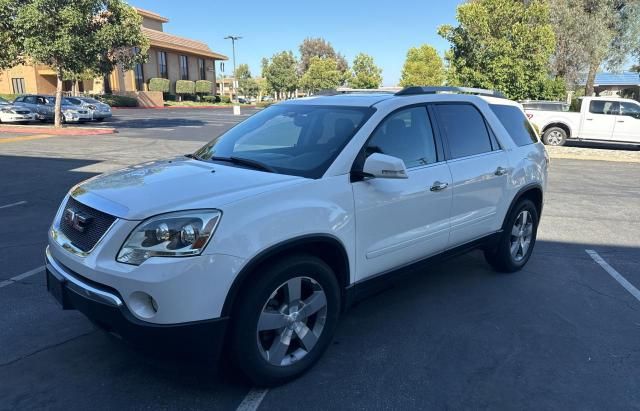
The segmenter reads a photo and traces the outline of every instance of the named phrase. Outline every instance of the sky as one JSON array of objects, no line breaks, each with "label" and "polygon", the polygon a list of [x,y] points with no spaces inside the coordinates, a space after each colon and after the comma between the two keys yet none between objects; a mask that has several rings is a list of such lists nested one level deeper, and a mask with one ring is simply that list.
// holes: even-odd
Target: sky
[{"label": "sky", "polygon": [[129,0],[130,5],[153,11],[171,20],[163,26],[165,32],[202,41],[208,44],[213,51],[226,55],[230,58],[225,67],[226,74],[232,73],[232,49],[230,40],[223,40],[226,35],[238,35],[244,37],[236,43],[236,63],[248,63],[254,76],[260,76],[262,58],[284,50],[290,50],[297,54],[300,43],[307,37],[322,37],[329,41],[337,51],[345,55],[350,65],[357,54],[363,52],[373,56],[377,65],[383,69],[383,86],[397,85],[408,48],[427,43],[436,48],[442,56],[449,44],[437,34],[437,28],[443,24],[455,24],[456,7],[463,1],[449,0],[296,0],[235,0],[222,2],[199,0]]}]

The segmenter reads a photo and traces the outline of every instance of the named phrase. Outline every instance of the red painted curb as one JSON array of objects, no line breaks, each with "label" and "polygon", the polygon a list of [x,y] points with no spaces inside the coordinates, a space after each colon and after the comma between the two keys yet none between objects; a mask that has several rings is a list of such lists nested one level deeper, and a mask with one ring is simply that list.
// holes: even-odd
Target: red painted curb
[{"label": "red painted curb", "polygon": [[76,136],[89,135],[101,135],[118,133],[116,129],[110,128],[99,128],[101,129],[93,128],[94,129],[86,128],[69,128],[57,129],[50,127],[9,126],[4,126],[0,126],[0,133],[21,133],[36,134],[59,135],[72,135]]}]

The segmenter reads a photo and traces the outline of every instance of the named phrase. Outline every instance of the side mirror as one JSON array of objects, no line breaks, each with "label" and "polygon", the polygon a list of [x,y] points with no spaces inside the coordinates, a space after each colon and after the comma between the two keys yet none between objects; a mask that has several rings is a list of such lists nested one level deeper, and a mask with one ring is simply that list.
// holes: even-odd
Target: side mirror
[{"label": "side mirror", "polygon": [[380,178],[403,179],[408,178],[405,165],[402,159],[384,154],[374,153],[369,156],[366,160],[363,169],[363,174],[368,177]]}]

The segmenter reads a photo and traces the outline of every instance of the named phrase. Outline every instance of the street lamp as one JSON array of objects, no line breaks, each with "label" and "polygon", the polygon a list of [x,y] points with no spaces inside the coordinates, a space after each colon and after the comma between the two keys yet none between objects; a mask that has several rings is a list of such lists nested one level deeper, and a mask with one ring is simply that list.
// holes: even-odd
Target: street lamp
[{"label": "street lamp", "polygon": [[236,63],[235,41],[239,40],[243,38],[240,36],[236,36],[230,35],[223,38],[225,39],[229,39],[232,41],[233,59],[233,94],[234,92],[236,103],[237,101],[237,92]]}]

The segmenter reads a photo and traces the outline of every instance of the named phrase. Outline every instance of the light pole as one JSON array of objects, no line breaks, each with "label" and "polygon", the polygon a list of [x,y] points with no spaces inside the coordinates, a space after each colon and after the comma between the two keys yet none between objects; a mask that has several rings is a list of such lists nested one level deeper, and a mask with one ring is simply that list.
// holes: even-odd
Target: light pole
[{"label": "light pole", "polygon": [[230,35],[223,38],[225,39],[229,39],[232,41],[233,59],[233,93],[235,97],[235,101],[237,102],[237,90],[236,65],[236,61],[235,42],[243,38],[240,36],[236,36]]}]

